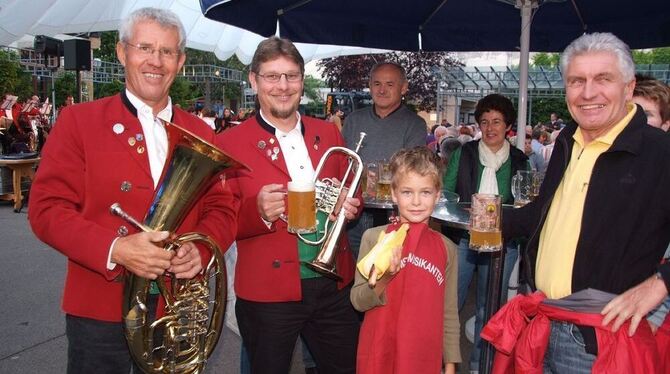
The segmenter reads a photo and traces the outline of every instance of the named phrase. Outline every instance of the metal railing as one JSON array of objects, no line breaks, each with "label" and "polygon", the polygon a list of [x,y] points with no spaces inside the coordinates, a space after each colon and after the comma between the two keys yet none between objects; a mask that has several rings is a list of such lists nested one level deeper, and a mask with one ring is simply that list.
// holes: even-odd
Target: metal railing
[{"label": "metal railing", "polygon": [[[66,72],[55,56],[46,60],[42,54],[30,49],[20,49],[3,46],[2,51],[6,52],[9,58],[19,63],[23,70],[34,76],[45,78],[58,78]],[[239,83],[243,81],[245,75],[242,71],[214,65],[196,64],[198,65],[184,65],[179,75],[192,83],[203,83],[207,81],[212,83],[219,82],[235,82]],[[88,80],[96,83],[110,83],[114,81],[124,81],[125,77],[125,68],[119,63],[103,61],[95,58],[92,62],[92,67],[91,71],[82,71],[82,81]]]}]

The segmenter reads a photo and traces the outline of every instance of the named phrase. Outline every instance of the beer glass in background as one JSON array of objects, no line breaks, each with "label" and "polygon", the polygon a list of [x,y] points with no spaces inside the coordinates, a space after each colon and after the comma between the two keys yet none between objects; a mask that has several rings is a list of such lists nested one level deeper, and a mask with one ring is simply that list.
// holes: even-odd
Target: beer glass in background
[{"label": "beer glass in background", "polygon": [[470,232],[470,240],[469,245],[471,249],[482,252],[487,252],[498,251],[502,249],[501,220],[501,198],[499,195],[485,194],[473,194],[472,197],[469,228]]},{"label": "beer glass in background", "polygon": [[385,161],[378,161],[378,176],[376,191],[376,200],[383,201],[389,201],[392,199],[391,194],[391,183],[392,175],[389,162]]},{"label": "beer glass in background", "polygon": [[545,174],[535,171],[530,171],[520,170],[512,177],[511,184],[511,190],[514,197],[514,206],[519,207],[523,206],[532,201],[537,197]]},{"label": "beer glass in background", "polygon": [[366,165],[366,177],[365,184],[363,184],[366,193],[366,197],[373,198],[373,200],[376,196],[376,188],[378,177],[378,166],[376,162],[371,162]]},{"label": "beer glass in background", "polygon": [[305,234],[306,233],[312,233],[316,231],[316,216],[315,193],[315,184],[311,181],[291,181],[287,183],[288,197],[288,224],[287,231],[293,233]]}]

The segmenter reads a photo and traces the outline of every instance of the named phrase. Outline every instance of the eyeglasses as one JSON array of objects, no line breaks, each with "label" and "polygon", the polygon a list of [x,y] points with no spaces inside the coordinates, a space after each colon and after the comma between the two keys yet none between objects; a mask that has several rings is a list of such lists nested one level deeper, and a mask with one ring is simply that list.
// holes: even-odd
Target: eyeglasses
[{"label": "eyeglasses", "polygon": [[176,59],[181,53],[180,51],[168,48],[161,48],[155,49],[152,45],[146,44],[133,44],[124,42],[125,45],[132,47],[139,51],[140,54],[146,57],[153,56],[156,51],[158,51],[159,57],[164,58],[170,60]]},{"label": "eyeglasses", "polygon": [[296,72],[289,72],[287,73],[270,73],[264,74],[256,73],[256,75],[262,77],[266,82],[271,83],[275,83],[279,82],[282,76],[285,76],[288,82],[299,82],[302,78],[302,73]]}]

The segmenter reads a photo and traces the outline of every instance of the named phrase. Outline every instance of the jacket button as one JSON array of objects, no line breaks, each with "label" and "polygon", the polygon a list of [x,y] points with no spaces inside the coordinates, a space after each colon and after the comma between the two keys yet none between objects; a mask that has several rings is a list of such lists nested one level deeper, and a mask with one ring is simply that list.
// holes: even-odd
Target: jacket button
[{"label": "jacket button", "polygon": [[272,264],[272,267],[275,268],[279,268],[281,266],[281,262],[278,260],[274,260]]},{"label": "jacket button", "polygon": [[127,236],[129,231],[127,230],[129,229],[125,226],[123,225],[119,227],[117,231],[117,234],[121,237]]},{"label": "jacket button", "polygon": [[124,192],[128,192],[131,190],[132,186],[132,184],[128,181],[123,181],[120,186],[121,191]]}]

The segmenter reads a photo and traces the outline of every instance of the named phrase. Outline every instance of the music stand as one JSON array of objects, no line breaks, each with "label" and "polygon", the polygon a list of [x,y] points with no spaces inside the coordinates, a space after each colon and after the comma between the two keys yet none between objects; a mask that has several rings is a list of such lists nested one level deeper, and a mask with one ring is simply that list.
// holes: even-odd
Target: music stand
[{"label": "music stand", "polygon": [[17,101],[18,97],[16,96],[10,95],[6,95],[5,99],[0,107],[1,110],[10,110]]}]

